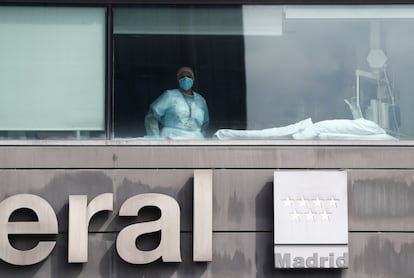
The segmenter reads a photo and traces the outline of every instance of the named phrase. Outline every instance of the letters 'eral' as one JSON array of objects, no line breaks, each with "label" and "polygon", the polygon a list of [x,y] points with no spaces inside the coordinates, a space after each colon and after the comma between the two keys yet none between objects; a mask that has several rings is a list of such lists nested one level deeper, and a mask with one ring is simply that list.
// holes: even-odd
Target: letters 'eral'
[{"label": "letters 'eral'", "polygon": [[[163,194],[147,193],[133,196],[124,202],[121,207],[119,213],[120,216],[137,216],[139,211],[143,208],[149,206],[154,206],[159,208],[161,212],[161,216],[158,220],[134,224],[126,227],[120,231],[116,241],[116,248],[120,257],[127,262],[133,264],[146,264],[154,261],[161,257],[163,262],[181,262],[180,247],[180,209],[176,200],[169,196]],[[161,239],[158,247],[153,250],[147,251],[139,250],[136,245],[136,240],[140,235],[161,231]]]},{"label": "letters 'eral'", "polygon": [[[32,194],[18,194],[5,199],[0,204],[0,258],[5,262],[16,265],[30,265],[35,264],[45,259],[52,251],[56,243],[55,241],[40,241],[34,248],[27,250],[19,250],[13,247],[10,243],[8,237],[9,234],[19,235],[30,234],[43,234],[56,235],[58,232],[58,225],[56,215],[53,209],[47,201],[40,197]],[[36,215],[39,221],[23,222],[9,222],[10,215],[15,211],[23,208],[31,209]]]},{"label": "letters 'eral'", "polygon": [[104,210],[113,211],[113,193],[105,193],[97,196],[87,205],[87,195],[69,195],[69,220],[68,243],[68,263],[84,263],[88,261],[88,229],[91,218],[97,213]]},{"label": "letters 'eral'", "polygon": [[206,261],[212,261],[212,212],[213,214],[212,202],[213,174],[212,170],[195,170],[194,175],[193,220],[193,261],[201,262]]}]

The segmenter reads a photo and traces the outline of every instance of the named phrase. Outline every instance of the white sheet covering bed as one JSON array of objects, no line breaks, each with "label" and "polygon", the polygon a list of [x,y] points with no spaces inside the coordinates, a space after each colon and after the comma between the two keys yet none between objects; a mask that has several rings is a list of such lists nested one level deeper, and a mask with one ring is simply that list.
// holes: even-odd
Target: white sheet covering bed
[{"label": "white sheet covering bed", "polygon": [[292,135],[300,131],[306,130],[304,129],[313,125],[311,118],[310,118],[297,122],[297,123],[282,127],[271,128],[260,130],[242,130],[224,129],[220,129],[213,135],[221,140],[231,139],[235,140],[250,139],[258,139],[262,140],[267,139],[292,139]]},{"label": "white sheet covering bed", "polygon": [[332,133],[320,133],[317,138],[317,139],[322,140],[398,140],[398,139],[394,137],[387,134],[383,134],[363,135],[348,134]]},{"label": "white sheet covering bed", "polygon": [[397,140],[396,138],[386,134],[385,130],[383,129],[374,122],[362,118],[354,120],[343,119],[329,120],[312,123],[312,119],[307,119],[288,126],[258,130],[242,130],[220,129],[213,135],[221,140],[231,140],[254,139],[267,140],[284,139],[307,140]]}]

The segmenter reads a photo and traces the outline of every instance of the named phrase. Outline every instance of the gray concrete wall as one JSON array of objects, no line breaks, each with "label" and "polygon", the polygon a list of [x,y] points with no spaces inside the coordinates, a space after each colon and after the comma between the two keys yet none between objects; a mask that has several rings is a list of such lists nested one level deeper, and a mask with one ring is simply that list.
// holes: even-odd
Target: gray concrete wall
[{"label": "gray concrete wall", "polygon": [[[161,146],[155,147],[131,146],[1,146],[0,151],[0,200],[17,193],[32,193],[43,197],[51,204],[58,216],[59,228],[56,247],[47,260],[33,266],[15,267],[0,261],[0,277],[236,277],[414,277],[414,148],[407,146],[364,146],[232,146]],[[280,169],[286,170],[305,169],[343,169],[348,170],[350,266],[348,270],[275,270],[273,266],[273,199],[272,195],[273,171]],[[181,250],[183,262],[178,264],[156,262],[146,265],[131,265],[122,261],[114,250],[114,241],[119,230],[131,223],[153,217],[150,211],[136,219],[122,219],[117,216],[120,206],[128,197],[145,192],[163,193],[175,197],[181,208]],[[68,196],[75,194],[87,194],[89,199],[103,192],[114,192],[114,212],[98,214],[91,223],[89,242],[89,262],[85,264],[67,264],[67,242]],[[196,263],[192,261],[192,180],[194,168],[213,168],[213,261],[209,263]],[[150,245],[156,243],[156,237],[149,236],[141,243]],[[23,239],[16,239],[16,244],[26,245]]]}]

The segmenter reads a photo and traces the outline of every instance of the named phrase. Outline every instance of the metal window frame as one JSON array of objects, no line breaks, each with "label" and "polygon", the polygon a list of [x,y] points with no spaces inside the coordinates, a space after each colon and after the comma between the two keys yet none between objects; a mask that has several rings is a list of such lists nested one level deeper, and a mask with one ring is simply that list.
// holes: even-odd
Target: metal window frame
[{"label": "metal window frame", "polygon": [[0,6],[25,6],[92,7],[101,7],[106,9],[106,17],[105,74],[106,78],[105,83],[105,140],[23,140],[0,140],[0,146],[43,146],[47,145],[58,146],[68,146],[72,145],[77,146],[83,145],[88,146],[117,146],[121,145],[130,146],[242,146],[350,146],[414,146],[414,140],[390,141],[321,141],[311,140],[307,141],[285,140],[228,140],[224,141],[214,140],[188,140],[178,141],[164,140],[144,141],[113,138],[113,105],[114,91],[113,68],[114,63],[113,48],[113,7],[119,7],[132,6],[149,4],[154,5],[233,5],[250,5],[320,5],[324,4],[329,5],[348,5],[365,4],[369,5],[406,4],[414,4],[414,0],[333,0],[335,1],[324,0],[212,0],[105,0],[0,0]]}]

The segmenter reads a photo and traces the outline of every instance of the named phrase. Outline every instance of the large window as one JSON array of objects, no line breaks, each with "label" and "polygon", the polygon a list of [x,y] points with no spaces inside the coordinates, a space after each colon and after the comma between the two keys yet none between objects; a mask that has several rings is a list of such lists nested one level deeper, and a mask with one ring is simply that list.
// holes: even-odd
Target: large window
[{"label": "large window", "polygon": [[[414,113],[411,107],[414,102],[412,75],[414,71],[414,5],[295,6],[273,5],[144,5],[122,6],[112,5],[113,12],[106,14],[105,7],[50,7],[0,6],[0,139],[117,139],[150,140],[169,139],[242,140],[247,139],[280,140],[401,140],[414,138],[414,127],[411,123]],[[182,65],[193,68],[177,72]],[[107,16],[113,17],[109,21],[114,26],[107,26]],[[107,38],[107,30],[114,30]]]},{"label": "large window", "polygon": [[[333,140],[350,139],[379,140],[414,139],[414,127],[411,123],[414,113],[411,107],[414,103],[414,85],[411,77],[414,70],[414,35],[414,6],[248,6],[148,6],[114,9],[114,106],[113,117],[115,138],[155,138],[146,134],[144,119],[152,104],[165,90],[178,88],[176,71],[181,65],[192,66],[195,77],[194,90],[205,98],[209,111],[209,126],[204,134],[206,139],[294,139]],[[159,123],[161,130],[166,116],[157,110]],[[171,106],[185,102],[178,101]]]},{"label": "large window", "polygon": [[196,8],[191,7],[175,8],[157,7],[114,9],[114,133],[116,137],[140,137],[145,135],[144,119],[149,109],[150,105],[164,90],[177,88],[176,72],[180,66],[189,65],[193,67],[196,75],[194,89],[205,98],[209,109],[210,121],[207,136],[211,135],[215,128],[222,126],[230,126],[245,129],[246,125],[246,109],[244,57],[244,45],[242,25],[243,16],[240,8],[232,7]]},{"label": "large window", "polygon": [[0,138],[7,139],[24,139],[77,138],[104,137],[105,126],[105,8],[43,7],[19,7],[1,6],[0,14]]}]

